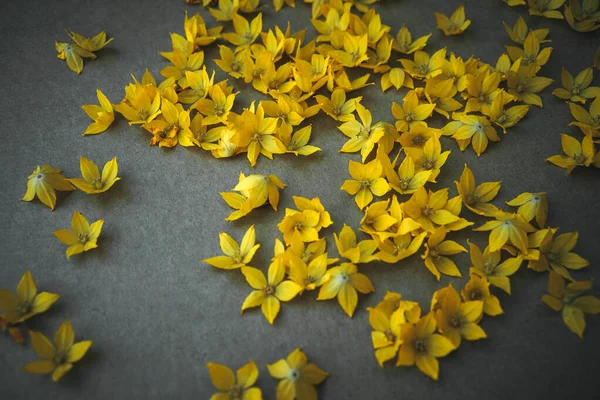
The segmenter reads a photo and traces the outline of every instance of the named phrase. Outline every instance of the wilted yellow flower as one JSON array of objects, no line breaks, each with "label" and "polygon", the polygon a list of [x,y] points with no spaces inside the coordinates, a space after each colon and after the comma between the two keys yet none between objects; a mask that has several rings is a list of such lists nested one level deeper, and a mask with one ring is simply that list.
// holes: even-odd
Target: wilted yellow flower
[{"label": "wilted yellow flower", "polygon": [[118,165],[116,157],[105,164],[101,174],[98,167],[94,162],[82,156],[80,158],[80,167],[82,178],[67,179],[76,187],[83,192],[90,194],[95,194],[104,192],[111,188],[121,178],[117,176],[118,172]]},{"label": "wilted yellow flower", "polygon": [[24,371],[35,374],[51,374],[52,381],[56,382],[72,369],[74,363],[82,359],[92,345],[92,341],[83,341],[74,343],[75,335],[70,321],[66,320],[61,325],[57,331],[54,338],[54,344],[42,333],[34,331],[29,331],[33,349],[42,360],[29,363],[24,367]]},{"label": "wilted yellow flower", "polygon": [[105,131],[111,125],[114,120],[114,113],[112,105],[103,93],[98,89],[96,89],[97,98],[98,98],[100,106],[91,104],[82,106],[82,108],[91,119],[95,122],[90,124],[83,135],[97,134]]},{"label": "wilted yellow flower", "polygon": [[254,361],[250,362],[237,370],[237,380],[230,368],[224,365],[210,362],[206,364],[209,371],[212,384],[220,391],[211,397],[217,400],[234,400],[238,399],[253,400],[262,400],[262,393],[259,388],[253,387],[259,375],[259,371]]},{"label": "wilted yellow flower", "polygon": [[0,308],[3,312],[0,315],[0,319],[7,325],[13,325],[21,323],[34,316],[42,313],[48,310],[60,297],[60,295],[47,292],[42,292],[38,293],[37,286],[30,271],[26,271],[20,281],[17,287],[16,293],[6,290],[0,290]]},{"label": "wilted yellow flower", "polygon": [[338,302],[349,317],[352,317],[358,302],[357,291],[363,294],[374,292],[375,290],[370,280],[364,274],[358,273],[356,265],[349,263],[342,263],[340,266],[334,267],[328,270],[325,276],[326,281],[321,287],[318,295],[317,300],[328,300],[337,296]]},{"label": "wilted yellow flower", "polygon": [[49,165],[45,164],[40,167],[39,165],[28,178],[26,194],[22,198],[23,201],[32,201],[36,195],[42,203],[53,210],[56,204],[56,195],[55,190],[64,191],[73,191],[75,189],[61,173],[62,171],[54,168]]},{"label": "wilted yellow flower", "polygon": [[591,295],[581,295],[592,288],[592,281],[575,281],[570,283],[565,286],[565,280],[558,274],[552,271],[549,273],[548,290],[548,294],[543,296],[541,300],[553,310],[562,312],[562,317],[564,322],[572,332],[583,338],[583,334],[585,327],[585,323],[584,314],[596,314],[600,313],[600,299]]},{"label": "wilted yellow flower", "polygon": [[270,375],[276,379],[280,380],[277,386],[276,393],[277,400],[309,400],[318,398],[315,386],[319,384],[327,378],[329,374],[312,363],[308,363],[306,355],[298,348],[288,355],[286,359],[282,359],[272,364],[267,365]]},{"label": "wilted yellow flower", "polygon": [[101,232],[105,220],[98,220],[90,225],[84,216],[77,211],[75,211],[72,218],[71,229],[66,229],[54,231],[53,233],[59,241],[69,246],[66,250],[66,257],[70,259],[70,256],[84,252],[93,249],[97,247],[97,240]]},{"label": "wilted yellow flower", "polygon": [[89,38],[85,38],[85,37],[72,31],[65,31],[77,45],[82,48],[90,52],[95,52],[102,49],[107,45],[115,39],[113,38],[107,39],[106,32],[102,31],[93,37]]},{"label": "wilted yellow flower", "polygon": [[402,330],[402,344],[398,355],[397,366],[411,366],[416,364],[420,371],[435,380],[438,380],[439,370],[439,364],[438,359],[447,355],[456,348],[449,339],[439,334],[434,333],[436,329],[436,323],[433,313],[429,313],[418,320],[415,324],[411,323],[403,325]]},{"label": "wilted yellow flower", "polygon": [[244,267],[250,263],[256,252],[260,248],[260,244],[256,244],[256,237],[254,225],[252,225],[246,232],[242,239],[241,245],[227,233],[220,233],[219,236],[221,250],[226,255],[213,257],[202,261],[217,268],[230,270]]},{"label": "wilted yellow flower", "polygon": [[351,195],[355,195],[355,202],[361,210],[373,201],[373,195],[382,196],[387,193],[390,189],[388,182],[382,177],[383,173],[383,169],[380,161],[374,160],[366,164],[359,163],[349,160],[349,173],[353,179],[345,181],[341,188]]},{"label": "wilted yellow flower", "polygon": [[301,287],[291,280],[284,280],[285,274],[285,268],[279,260],[275,259],[269,267],[268,276],[268,281],[260,270],[250,267],[242,267],[241,271],[244,275],[248,283],[254,290],[245,299],[241,309],[242,314],[246,309],[260,306],[263,314],[271,325],[279,312],[280,308],[280,301],[287,302],[297,296],[301,289]]},{"label": "wilted yellow flower", "polygon": [[161,117],[144,124],[142,127],[153,135],[149,145],[154,145],[158,144],[159,147],[173,147],[180,143],[186,146],[193,145],[193,136],[190,130],[190,120],[189,111],[184,110],[180,103],[174,104],[168,100],[163,98],[161,106]]},{"label": "wilted yellow flower", "polygon": [[464,5],[460,5],[452,14],[449,19],[446,15],[439,13],[435,13],[437,23],[437,27],[443,31],[446,36],[451,35],[457,35],[463,33],[469,26],[471,24],[471,20],[466,20],[464,8]]}]

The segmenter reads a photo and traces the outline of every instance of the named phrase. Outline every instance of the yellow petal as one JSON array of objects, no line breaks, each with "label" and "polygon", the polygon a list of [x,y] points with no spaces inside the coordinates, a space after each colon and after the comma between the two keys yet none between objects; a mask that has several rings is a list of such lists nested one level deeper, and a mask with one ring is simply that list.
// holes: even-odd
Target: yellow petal
[{"label": "yellow petal", "polygon": [[25,365],[24,370],[29,373],[38,374],[47,374],[51,373],[54,369],[55,365],[53,361],[45,360],[40,360],[42,361],[37,361],[29,363]]},{"label": "yellow petal", "polygon": [[352,317],[358,302],[358,298],[356,290],[352,285],[348,284],[343,284],[339,290],[338,297],[338,301],[348,316]]},{"label": "yellow petal", "polygon": [[31,303],[36,296],[37,292],[37,287],[30,271],[26,271],[19,283],[17,287],[17,293],[20,298],[22,302]]},{"label": "yellow petal", "polygon": [[583,338],[583,333],[586,325],[583,311],[575,307],[566,305],[562,311],[562,315],[564,323],[568,326],[570,330],[576,334],[581,338]]},{"label": "yellow petal", "polygon": [[64,375],[72,369],[73,365],[71,364],[63,364],[56,367],[52,374],[52,381],[55,382],[59,381]]},{"label": "yellow petal", "polygon": [[218,389],[226,392],[231,390],[235,384],[235,377],[232,371],[227,366],[215,363],[208,362],[207,365],[212,383]]},{"label": "yellow petal", "polygon": [[46,292],[42,292],[37,295],[34,300],[32,306],[31,311],[35,313],[40,313],[44,312],[50,308],[60,297],[60,295]]},{"label": "yellow petal", "polygon": [[41,358],[48,360],[53,360],[56,354],[56,351],[54,346],[49,340],[46,336],[39,332],[33,331],[29,331],[32,346],[37,355]]},{"label": "yellow petal", "polygon": [[267,281],[263,273],[259,270],[255,268],[251,267],[242,267],[241,271],[252,288],[259,290],[261,290],[267,285]]},{"label": "yellow petal", "polygon": [[93,341],[83,341],[74,344],[69,351],[66,356],[65,361],[68,363],[75,363],[83,358],[91,346]]},{"label": "yellow petal", "polygon": [[54,342],[56,347],[57,352],[63,354],[67,354],[67,353],[73,345],[74,341],[74,332],[70,320],[66,319],[61,325],[57,331],[54,338]]},{"label": "yellow petal", "polygon": [[261,306],[261,309],[265,317],[271,325],[274,321],[274,320],[278,314],[280,309],[280,303],[278,299],[274,296],[267,296]]}]

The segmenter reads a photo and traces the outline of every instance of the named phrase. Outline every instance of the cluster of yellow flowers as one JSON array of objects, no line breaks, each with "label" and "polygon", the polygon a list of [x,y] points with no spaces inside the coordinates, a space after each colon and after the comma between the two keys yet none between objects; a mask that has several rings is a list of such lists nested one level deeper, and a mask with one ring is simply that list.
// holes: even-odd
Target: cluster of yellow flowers
[{"label": "cluster of yellow flowers", "polygon": [[[274,378],[279,380],[276,391],[276,398],[280,400],[308,400],[317,398],[316,386],[325,380],[330,375],[312,363],[308,363],[307,357],[300,349],[296,349],[285,358],[267,366],[270,375]],[[259,371],[253,360],[236,371],[236,377],[226,365],[214,363],[206,363],[213,384],[219,391],[210,398],[214,400],[239,399],[250,400],[262,400],[262,392],[259,387],[253,387],[259,376]]]},{"label": "cluster of yellow flowers", "polygon": [[[541,0],[508,0],[502,0],[510,6],[528,5],[529,9],[529,15],[537,16],[554,19],[565,19],[573,30],[580,32],[590,32],[600,28],[600,12],[599,3],[596,1],[583,0],[582,3],[578,0]],[[564,5],[564,12],[559,11]]]},{"label": "cluster of yellow flowers", "polygon": [[[600,95],[600,87],[590,86],[593,79],[593,67],[588,67],[574,78],[572,74],[564,68],[562,69],[561,80],[563,87],[554,90],[553,94],[560,99],[567,100],[572,115],[575,120],[569,124],[578,127],[584,135],[581,142],[568,134],[561,134],[562,149],[565,155],[555,155],[546,160],[570,172],[578,166],[600,168],[600,154],[594,145],[600,142]],[[587,110],[577,103],[585,104],[590,99],[594,99]]]},{"label": "cluster of yellow flowers", "polygon": [[[74,344],[74,333],[70,320],[65,320],[56,332],[53,343],[42,333],[36,331],[28,330],[34,351],[42,360],[28,363],[24,368],[26,372],[37,374],[51,374],[52,381],[57,382],[72,368],[74,363],[80,360],[85,355],[92,344],[92,341],[82,341]],[[0,316],[0,328],[8,330],[10,334],[17,343],[24,344],[25,340],[18,326],[30,318],[46,311],[59,299],[60,295],[47,292],[38,292],[37,286],[30,271],[26,271],[18,284],[16,293],[6,290],[0,290],[0,309],[4,311]]]},{"label": "cluster of yellow flowers", "polygon": [[68,43],[55,41],[55,48],[58,53],[57,58],[65,60],[69,68],[78,74],[82,73],[83,67],[83,58],[81,57],[95,59],[96,57],[95,52],[100,50],[107,46],[114,38],[107,39],[107,34],[103,31],[91,38],[87,38],[74,32],[66,31],[67,35],[72,39],[74,43]]}]

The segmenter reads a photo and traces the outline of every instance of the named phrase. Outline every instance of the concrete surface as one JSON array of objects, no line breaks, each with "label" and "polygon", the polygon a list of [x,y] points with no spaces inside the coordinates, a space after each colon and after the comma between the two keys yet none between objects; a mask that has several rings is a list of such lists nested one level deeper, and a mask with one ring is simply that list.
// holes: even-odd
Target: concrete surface
[{"label": "concrete surface", "polygon": [[[361,217],[351,197],[338,189],[347,177],[347,161],[358,156],[337,153],[345,140],[330,118],[315,118],[312,143],[325,151],[307,159],[288,155],[258,162],[255,172],[277,174],[288,186],[282,193],[280,213],[263,208],[234,224],[222,220],[231,211],[218,194],[235,186],[239,171],[252,172],[244,156],[218,161],[203,151],[186,149],[164,150],[148,146],[149,135],[139,127],[129,127],[120,116],[107,133],[93,137],[80,137],[90,121],[79,106],[96,102],[95,89],[99,88],[115,103],[121,99],[132,72],[139,78],[147,67],[156,77],[166,63],[157,52],[170,49],[169,31],[182,33],[184,10],[201,12],[211,26],[214,20],[201,8],[186,5],[183,0],[69,1],[3,1],[0,5],[0,72],[0,112],[2,123],[0,191],[0,287],[13,289],[26,268],[32,271],[40,289],[63,295],[51,311],[25,324],[52,336],[63,319],[71,318],[77,337],[95,341],[88,355],[57,385],[47,377],[27,375],[21,367],[37,358],[30,346],[18,346],[7,336],[0,338],[0,397],[10,399],[170,399],[207,398],[214,392],[204,363],[217,362],[237,368],[253,358],[261,368],[259,382],[266,399],[274,399],[275,382],[265,367],[298,347],[332,376],[319,388],[320,399],[453,398],[592,398],[597,390],[600,320],[590,316],[583,341],[567,330],[560,316],[538,300],[546,292],[547,278],[522,268],[512,279],[513,296],[498,293],[506,315],[482,321],[489,339],[465,345],[441,362],[440,382],[434,382],[414,368],[378,368],[373,355],[366,306],[374,306],[388,290],[399,291],[407,299],[419,301],[427,309],[432,292],[451,281],[461,288],[464,281],[444,278],[438,283],[416,256],[398,265],[371,265],[359,267],[373,280],[377,293],[361,297],[354,319],[349,319],[336,302],[317,302],[312,294],[284,305],[274,327],[269,325],[259,311],[239,315],[240,306],[250,290],[239,271],[222,272],[198,261],[219,254],[218,232],[226,231],[239,238],[251,223],[257,224],[257,238],[263,245],[252,265],[266,269],[283,210],[293,204],[291,196],[320,197],[336,223],[326,231],[329,244],[344,222],[356,228]],[[524,191],[547,191],[550,205],[549,225],[581,233],[576,251],[589,260],[593,266],[575,275],[579,280],[599,276],[598,237],[600,222],[598,170],[578,170],[571,176],[543,160],[560,152],[560,132],[575,133],[567,105],[550,95],[554,84],[542,94],[544,109],[532,109],[527,118],[477,160],[471,149],[462,154],[451,140],[442,144],[453,151],[434,188],[451,187],[467,161],[479,181],[504,181],[497,205]],[[522,14],[531,28],[549,27],[554,53],[541,74],[559,81],[561,65],[576,73],[589,65],[600,39],[599,33],[577,34],[564,22],[527,16],[526,8],[510,8],[500,1],[465,1],[467,16],[474,22],[463,37],[444,37],[435,27],[434,10],[450,14],[458,1],[385,1],[377,6],[395,32],[404,22],[415,36],[433,32],[428,51],[444,46],[462,56],[476,55],[493,64],[509,40],[500,21],[513,24]],[[38,202],[22,203],[27,177],[37,164],[50,163],[71,177],[78,176],[80,154],[102,164],[117,155],[122,179],[109,192],[96,196],[75,192],[60,195],[54,213]],[[116,39],[76,76],[56,56],[53,40],[65,40],[64,27],[89,36],[103,30]],[[106,219],[98,249],[66,260],[63,246],[50,232],[67,227],[75,209],[91,220]],[[391,91],[383,96],[378,87],[359,91],[375,119],[393,122],[389,105],[401,96]],[[286,9],[276,16],[265,7],[264,29],[291,19],[294,31],[309,26],[309,7],[299,1],[296,10]],[[234,82],[241,91],[238,108],[259,97],[250,87]],[[482,244],[487,235],[468,232],[453,236],[464,244],[467,234]],[[464,275],[468,273],[468,257],[455,257]],[[214,46],[205,59],[217,58]]]}]

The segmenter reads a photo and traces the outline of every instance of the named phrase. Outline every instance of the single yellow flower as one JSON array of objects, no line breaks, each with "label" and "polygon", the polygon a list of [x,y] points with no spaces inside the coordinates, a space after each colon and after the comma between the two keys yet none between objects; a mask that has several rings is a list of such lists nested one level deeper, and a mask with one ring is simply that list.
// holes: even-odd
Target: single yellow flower
[{"label": "single yellow flower", "polygon": [[272,208],[277,212],[279,201],[279,191],[287,186],[276,175],[268,175],[254,174],[246,177],[241,174],[239,183],[232,189],[239,192],[247,198],[251,204],[251,209],[257,208],[263,205],[268,201]]},{"label": "single yellow flower", "polygon": [[443,31],[446,36],[453,35],[457,35],[462,33],[470,26],[471,22],[470,20],[466,20],[464,8],[464,5],[460,5],[452,14],[449,19],[446,15],[439,13],[435,13],[437,23],[437,27]]},{"label": "single yellow flower", "polygon": [[584,317],[584,314],[596,314],[600,313],[600,299],[591,295],[581,295],[592,288],[592,281],[577,281],[571,282],[565,286],[565,280],[557,273],[550,271],[548,285],[548,294],[544,295],[541,300],[547,305],[555,311],[561,311],[563,320],[570,330],[582,339],[584,330],[586,325]]},{"label": "single yellow flower", "polygon": [[321,105],[324,112],[335,120],[344,122],[355,119],[353,112],[356,110],[356,104],[362,100],[362,97],[352,98],[346,101],[346,93],[343,89],[337,88],[332,92],[331,99],[321,95],[315,95],[314,97],[317,102]]},{"label": "single yellow flower", "polygon": [[[425,170],[417,171],[414,161],[410,156],[406,156],[400,165],[398,172],[394,171],[395,162],[392,164],[387,156],[384,154],[380,156],[378,152],[378,160],[381,160],[385,173],[387,179],[392,189],[401,194],[412,194],[425,185],[429,180],[433,172],[430,170]],[[423,138],[423,136],[413,136],[413,139],[419,138]]]},{"label": "single yellow flower", "polygon": [[239,79],[243,77],[243,65],[246,58],[246,53],[244,52],[235,53],[228,47],[224,45],[219,46],[220,51],[220,55],[221,59],[214,60],[218,67],[225,72],[236,79]]},{"label": "single yellow flower", "polygon": [[442,152],[441,143],[436,133],[425,142],[424,148],[412,147],[405,147],[404,150],[406,153],[412,160],[417,168],[416,172],[425,171],[432,171],[427,181],[435,183],[437,176],[441,173],[441,168],[447,160],[451,152],[450,150]]},{"label": "single yellow flower", "polygon": [[372,117],[370,111],[359,103],[356,106],[356,110],[360,118],[361,122],[357,121],[356,119],[348,121],[337,128],[350,139],[344,144],[340,151],[341,152],[351,153],[360,151],[363,163],[384,134],[384,128],[372,125]]},{"label": "single yellow flower", "polygon": [[32,174],[28,176],[27,189],[26,193],[21,200],[26,201],[31,201],[37,196],[42,203],[53,210],[56,204],[56,195],[55,190],[64,191],[73,191],[75,189],[67,179],[61,174],[61,170],[51,167],[50,165],[44,164],[44,165],[36,167]]},{"label": "single yellow flower", "polygon": [[298,196],[293,196],[293,200],[295,205],[300,211],[311,210],[319,213],[319,219],[315,229],[319,230],[331,226],[333,222],[329,213],[324,207],[318,197],[311,199],[306,198]]},{"label": "single yellow flower", "polygon": [[588,167],[593,163],[596,152],[591,133],[585,136],[581,143],[571,136],[565,134],[561,134],[562,150],[567,155],[554,155],[545,160],[555,165],[566,170],[569,173],[578,166],[583,166]]},{"label": "single yellow flower", "polygon": [[426,231],[431,233],[435,232],[438,227],[450,225],[460,220],[460,218],[452,212],[445,208],[448,202],[448,188],[441,189],[435,192],[427,191],[424,187],[420,187],[411,197],[407,202],[403,203],[404,212],[415,221]]},{"label": "single yellow flower", "polygon": [[535,248],[539,248],[539,259],[529,259],[528,268],[538,272],[553,271],[557,273],[567,280],[574,281],[569,272],[571,270],[579,270],[589,266],[589,261],[571,251],[576,245],[578,238],[578,232],[565,233],[554,237],[557,229],[546,229],[537,232],[531,235],[531,240],[530,247]]},{"label": "single yellow flower", "polygon": [[488,118],[482,116],[478,116],[465,114],[461,114],[458,119],[463,125],[451,136],[459,142],[459,146],[463,151],[469,144],[471,144],[478,157],[485,151],[488,145],[489,141],[497,142],[501,140],[497,133],[496,129],[492,125]]},{"label": "single yellow flower", "polygon": [[291,244],[293,236],[297,233],[299,234],[303,242],[309,243],[319,239],[318,233],[320,229],[319,225],[320,214],[316,211],[308,209],[300,212],[290,209],[286,209],[286,214],[282,221],[277,225],[283,236],[284,240],[287,245]]},{"label": "single yellow flower", "polygon": [[501,89],[498,88],[502,78],[500,72],[491,72],[489,68],[485,68],[484,70],[479,72],[477,76],[469,75],[467,77],[467,90],[469,97],[464,111],[467,113],[475,111],[480,111],[485,114],[491,106],[494,99],[501,93]]},{"label": "single yellow flower", "polygon": [[309,262],[306,262],[301,258],[294,255],[288,255],[289,271],[290,279],[301,287],[300,294],[305,290],[313,290],[325,283],[328,278],[325,278],[328,264],[327,253],[324,253]]},{"label": "single yellow flower", "polygon": [[414,91],[412,94],[407,94],[403,99],[403,105],[401,106],[393,101],[392,106],[392,113],[396,120],[396,129],[400,132],[407,132],[414,124],[423,124],[423,121],[430,117],[436,105],[434,104],[419,104],[419,99]]},{"label": "single yellow flower", "polygon": [[397,236],[396,232],[392,227],[399,222],[396,218],[392,216],[388,208],[390,201],[389,199],[373,203],[364,210],[365,214],[361,220],[361,225],[360,230],[370,235],[374,240],[383,241],[391,237]]},{"label": "single yellow flower", "polygon": [[[425,94],[430,104],[435,104],[434,112],[435,111],[449,119],[449,112],[453,112],[463,107],[463,105],[458,101],[453,98],[457,92],[455,81],[455,79],[446,79],[440,75],[440,76],[427,80],[425,88]],[[469,77],[473,75],[468,75]]]},{"label": "single yellow flower", "polygon": [[213,69],[211,77],[209,76],[205,66],[204,69],[195,71],[185,71],[186,80],[189,86],[188,88],[178,93],[178,101],[184,104],[192,104],[190,108],[195,108],[195,104],[198,100],[205,99],[214,84],[214,76],[215,72]]},{"label": "single yellow flower", "polygon": [[563,66],[561,76],[561,82],[564,88],[558,88],[553,90],[552,94],[561,99],[584,104],[586,103],[587,99],[591,99],[600,96],[600,87],[589,87],[593,79],[593,70],[590,66],[578,74],[575,79]]},{"label": "single yellow flower", "polygon": [[82,72],[84,66],[82,57],[90,58],[94,59],[97,56],[93,53],[80,47],[79,45],[55,41],[55,48],[58,53],[57,58],[61,59],[66,60],[67,65],[70,69],[78,74]]},{"label": "single yellow flower", "polygon": [[209,371],[210,377],[214,387],[220,391],[212,396],[211,399],[218,400],[235,400],[239,399],[250,400],[262,400],[262,393],[259,388],[253,387],[259,375],[259,371],[253,360],[236,371],[237,380],[231,369],[224,365],[210,362],[206,364]]},{"label": "single yellow flower", "polygon": [[339,266],[335,267],[329,269],[324,278],[326,281],[321,287],[318,295],[317,300],[328,300],[337,297],[339,303],[348,316],[352,317],[356,308],[358,301],[357,291],[363,294],[374,292],[375,290],[370,280],[364,274],[358,273],[356,265],[349,263],[343,263]]},{"label": "single yellow flower", "polygon": [[528,113],[530,106],[528,105],[519,105],[513,106],[505,110],[504,106],[515,99],[511,94],[501,91],[492,102],[490,107],[484,112],[482,112],[485,116],[489,117],[490,121],[498,126],[502,129],[504,134],[506,134],[506,129],[515,125]]},{"label": "single yellow flower", "polygon": [[245,267],[249,264],[257,251],[260,247],[260,244],[256,244],[256,237],[254,225],[252,225],[246,232],[242,238],[241,245],[227,233],[220,233],[219,236],[221,250],[226,255],[222,256],[216,256],[202,261],[217,268],[229,270]]},{"label": "single yellow flower", "polygon": [[495,316],[502,314],[503,312],[498,298],[492,294],[489,289],[490,283],[486,277],[474,274],[470,274],[470,279],[465,285],[461,292],[464,301],[483,301],[483,311],[486,315]]},{"label": "single yellow flower", "polygon": [[195,107],[204,117],[204,125],[213,125],[221,123],[227,123],[227,119],[234,103],[236,94],[232,93],[227,94],[219,84],[215,84],[209,91],[210,99],[202,99],[197,101]]},{"label": "single yellow flower", "polygon": [[263,314],[271,325],[280,311],[280,301],[286,302],[291,300],[298,295],[302,288],[297,284],[290,280],[284,280],[285,274],[285,268],[279,259],[275,259],[269,267],[268,274],[268,280],[260,270],[252,267],[242,267],[241,271],[244,275],[248,283],[254,290],[245,299],[241,309],[242,314],[246,309],[260,306]]},{"label": "single yellow flower", "polygon": [[190,129],[190,115],[189,111],[183,109],[182,105],[178,103],[174,104],[163,97],[161,107],[161,117],[144,124],[141,126],[153,135],[149,145],[158,145],[160,147],[174,147],[179,143],[185,146],[190,146],[194,144],[192,140],[193,135]]},{"label": "single yellow flower", "polygon": [[499,211],[495,216],[496,220],[487,222],[480,227],[473,230],[476,231],[490,231],[489,243],[490,251],[494,252],[499,250],[509,241],[524,254],[528,254],[528,242],[527,233],[531,233],[536,231],[535,227],[529,224],[521,215]]},{"label": "single yellow flower", "polygon": [[425,47],[429,38],[431,34],[426,35],[418,38],[413,41],[412,36],[409,30],[403,24],[399,31],[393,44],[393,48],[397,51],[404,54],[411,54]]},{"label": "single yellow flower", "polygon": [[442,74],[441,65],[446,56],[446,49],[440,49],[430,56],[427,52],[419,50],[414,53],[413,60],[405,59],[401,59],[399,60],[407,73],[412,77],[416,79],[429,79]]},{"label": "single yellow flower", "polygon": [[[513,42],[523,45],[530,31],[525,21],[521,15],[518,19],[512,28],[506,23],[504,21],[502,22],[508,35]],[[547,27],[542,29],[537,29],[532,31],[540,42],[546,42],[545,38],[546,38],[550,31]]]},{"label": "single yellow flower", "polygon": [[[218,21],[231,21],[234,14],[236,14],[239,8],[239,0],[219,0],[218,3],[219,8],[217,9],[213,8],[209,8],[209,11],[214,18]],[[213,3],[211,0],[211,4]]]},{"label": "single yellow flower", "polygon": [[243,17],[236,13],[233,13],[232,17],[235,33],[223,33],[222,37],[233,45],[238,46],[238,50],[240,50],[249,47],[258,37],[262,30],[262,13],[260,13],[250,22]]},{"label": "single yellow flower", "polygon": [[[501,186],[501,182],[486,182],[476,186],[475,178],[472,172],[465,163],[465,165],[459,182],[455,181],[454,182],[463,202],[468,209],[479,215],[492,217],[500,210],[496,207],[488,202],[492,201],[496,196]],[[529,218],[528,222],[532,220]]]},{"label": "single yellow flower", "polygon": [[341,256],[347,259],[354,264],[371,262],[377,258],[373,254],[377,249],[377,242],[374,240],[363,240],[357,243],[357,238],[355,233],[352,228],[344,224],[339,236],[334,233],[334,238],[338,252]]},{"label": "single yellow flower", "polygon": [[367,34],[357,36],[345,31],[343,39],[343,50],[333,50],[328,53],[332,58],[340,64],[345,67],[351,68],[359,66],[364,61],[368,60],[367,50],[369,41],[369,38]]},{"label": "single yellow flower", "polygon": [[276,393],[277,400],[308,400],[317,399],[317,392],[315,387],[325,380],[330,375],[312,363],[308,363],[306,355],[298,348],[288,355],[286,359],[282,359],[272,364],[267,365],[270,375],[274,378],[280,380],[277,386]]},{"label": "single yellow flower", "polygon": [[107,39],[106,32],[102,31],[96,35],[90,38],[86,38],[83,36],[74,32],[65,31],[77,45],[82,48],[90,52],[94,52],[98,51],[102,49],[107,45],[115,39],[113,38]]},{"label": "single yellow flower", "polygon": [[61,325],[56,332],[53,343],[42,333],[34,331],[29,331],[33,349],[42,360],[29,363],[24,367],[24,371],[35,374],[51,374],[52,381],[56,382],[72,369],[73,365],[84,357],[92,344],[92,341],[83,341],[74,343],[75,335],[70,321],[66,320]]},{"label": "single yellow flower", "polygon": [[371,332],[372,345],[375,350],[375,356],[380,367],[383,367],[384,363],[396,357],[401,344],[402,325],[405,323],[404,314],[395,310],[389,318],[380,308],[369,308],[369,322],[374,331]]},{"label": "single yellow flower", "polygon": [[539,228],[543,228],[545,227],[548,210],[548,204],[546,194],[545,192],[535,193],[524,192],[515,198],[505,203],[513,207],[518,207],[517,214],[521,215],[527,222],[531,222],[534,218]]},{"label": "single yellow flower", "polygon": [[[292,258],[300,258],[304,263],[308,264],[320,256],[326,253],[327,244],[325,238],[322,238],[316,241],[310,243],[305,246],[305,242],[303,242],[299,234],[295,234],[290,245],[286,250],[286,256]],[[335,263],[340,260],[337,258],[327,258],[327,266]]]},{"label": "single yellow flower", "polygon": [[470,250],[470,257],[472,265],[470,269],[470,273],[487,279],[489,283],[503,290],[510,295],[511,292],[510,281],[508,277],[515,273],[521,266],[523,259],[521,255],[509,258],[501,263],[501,251],[490,251],[489,246],[485,248],[483,253],[474,243],[469,242]]},{"label": "single yellow flower", "polygon": [[357,205],[361,210],[373,201],[373,195],[382,196],[387,193],[390,189],[388,182],[382,177],[383,173],[383,169],[380,161],[374,160],[366,164],[359,163],[349,160],[349,173],[353,179],[345,181],[341,188],[351,195],[355,195],[355,201]]},{"label": "single yellow flower", "polygon": [[578,126],[584,134],[593,136],[594,137],[600,137],[600,95],[593,100],[588,111],[578,105],[573,103],[569,103],[570,110],[572,115],[576,121],[571,122],[569,125]]},{"label": "single yellow flower", "polygon": [[445,228],[441,227],[431,234],[425,246],[425,253],[421,256],[424,260],[425,265],[432,274],[440,281],[440,274],[455,277],[463,277],[455,263],[451,259],[446,256],[457,254],[461,252],[466,252],[467,250],[456,242],[451,240],[444,240],[446,236],[447,232]]},{"label": "single yellow flower", "polygon": [[53,233],[59,241],[69,246],[66,250],[66,257],[70,259],[70,256],[84,252],[93,249],[97,247],[97,240],[101,232],[105,220],[98,220],[90,225],[84,216],[77,211],[75,211],[72,218],[71,229],[66,229],[54,231]]},{"label": "single yellow flower", "polygon": [[403,69],[396,67],[398,68],[392,68],[387,72],[382,75],[381,80],[381,87],[383,92],[385,92],[393,86],[398,92],[403,86],[409,88],[414,88],[414,83],[410,75],[406,74]]},{"label": "single yellow flower", "polygon": [[528,0],[529,11],[529,15],[542,16],[546,18],[557,19],[564,19],[563,14],[557,10],[562,7],[566,0]]},{"label": "single yellow flower", "polygon": [[450,283],[449,288],[442,301],[440,307],[435,313],[435,317],[438,328],[444,336],[448,338],[457,349],[460,346],[462,338],[470,341],[482,339],[488,337],[483,330],[477,323],[481,318],[483,310],[483,300],[461,302],[459,295],[455,288]]},{"label": "single yellow flower", "polygon": [[537,35],[532,30],[527,36],[523,43],[523,49],[515,46],[505,46],[508,54],[512,61],[520,60],[520,66],[524,67],[532,65],[536,66],[533,71],[538,72],[539,68],[546,64],[550,56],[553,49],[550,46],[540,50],[540,41]]},{"label": "single yellow flower", "polygon": [[436,323],[433,313],[429,313],[421,318],[415,324],[411,323],[403,325],[402,330],[402,344],[400,348],[396,365],[399,366],[409,366],[416,365],[420,371],[435,380],[438,380],[439,370],[439,364],[438,359],[447,355],[456,348],[449,339],[439,334],[434,333],[436,329]]},{"label": "single yellow flower", "polygon": [[118,165],[116,157],[105,164],[101,174],[98,167],[98,166],[90,160],[80,155],[80,167],[82,178],[67,179],[76,187],[83,192],[90,194],[95,194],[104,192],[111,188],[121,178],[117,176],[118,172]]},{"label": "single yellow flower", "polygon": [[21,323],[34,316],[42,313],[48,310],[60,297],[60,295],[47,292],[42,292],[38,293],[37,286],[30,271],[26,271],[20,281],[17,287],[16,293],[6,290],[0,290],[0,310],[4,311],[0,315],[0,319],[7,325],[13,325]]},{"label": "single yellow flower", "polygon": [[519,68],[517,72],[511,69],[507,74],[507,79],[508,91],[511,95],[515,96],[517,100],[531,105],[535,105],[541,108],[543,105],[540,96],[536,94],[539,93],[553,82],[553,80],[548,78],[535,76],[536,70],[536,65],[531,64],[526,67]]},{"label": "single yellow flower", "polygon": [[86,113],[94,122],[88,126],[83,135],[97,134],[107,130],[114,120],[114,113],[112,105],[103,93],[98,89],[96,89],[97,98],[98,98],[100,106],[91,104],[82,106],[82,108]]}]

